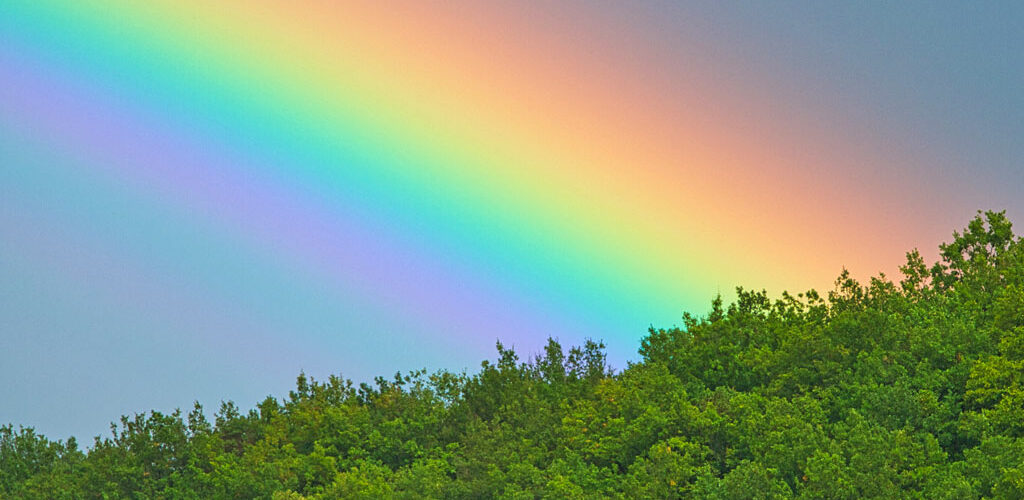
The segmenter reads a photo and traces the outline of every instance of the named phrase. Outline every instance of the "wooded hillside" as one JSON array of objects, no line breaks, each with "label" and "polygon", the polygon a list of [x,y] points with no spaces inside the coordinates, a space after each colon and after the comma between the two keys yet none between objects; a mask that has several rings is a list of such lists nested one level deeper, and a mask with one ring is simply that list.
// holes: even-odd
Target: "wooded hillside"
[{"label": "wooded hillside", "polygon": [[1024,498],[1024,245],[1002,213],[986,212],[940,247],[942,260],[929,266],[916,251],[910,252],[897,281],[882,276],[860,284],[843,271],[832,291],[770,296],[740,289],[734,304],[715,299],[705,316],[685,315],[680,328],[652,329],[639,345],[640,361],[615,374],[608,371],[599,341],[566,350],[552,339],[541,357],[524,360],[498,343],[497,357],[472,374],[414,372],[359,385],[337,377],[318,382],[300,374],[295,388],[285,400],[268,398],[246,413],[229,402],[209,417],[198,405],[192,411],[122,417],[112,434],[82,448],[73,441],[51,441],[24,427],[0,427],[0,498],[78,499],[83,498],[207,499],[212,498],[718,498]]}]

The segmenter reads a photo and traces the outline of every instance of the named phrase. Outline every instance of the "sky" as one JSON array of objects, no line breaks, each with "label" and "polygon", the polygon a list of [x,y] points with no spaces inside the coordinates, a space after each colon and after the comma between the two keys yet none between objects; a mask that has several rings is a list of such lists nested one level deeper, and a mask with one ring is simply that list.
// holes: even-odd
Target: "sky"
[{"label": "sky", "polygon": [[1002,210],[1024,228],[1024,8],[1015,2],[441,2],[224,1],[4,0],[0,4],[0,381],[0,422],[31,426],[51,438],[103,436],[119,415],[204,405],[212,413],[224,399],[248,408],[268,395],[285,396],[300,371],[321,379],[335,373],[359,381],[420,368],[474,371],[500,341],[529,359],[552,336],[567,346],[601,339],[616,369],[633,359],[647,328],[678,326],[685,311],[703,315],[718,292],[728,297],[737,286],[770,292],[827,291],[844,267],[863,280],[882,272],[894,277],[907,251],[917,248],[928,258],[979,210]]}]

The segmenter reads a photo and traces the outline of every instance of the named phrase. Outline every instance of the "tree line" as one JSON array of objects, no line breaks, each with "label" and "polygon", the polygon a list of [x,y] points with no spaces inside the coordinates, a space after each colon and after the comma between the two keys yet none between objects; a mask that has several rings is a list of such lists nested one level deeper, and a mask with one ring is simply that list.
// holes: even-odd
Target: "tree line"
[{"label": "tree line", "polygon": [[498,343],[496,356],[473,374],[417,371],[358,385],[337,376],[318,381],[300,374],[293,392],[279,400],[270,396],[245,413],[228,401],[210,416],[198,403],[189,411],[127,415],[83,450],[74,439],[51,441],[28,427],[0,426],[0,498],[38,499],[129,498],[145,499],[532,498],[836,498],[1024,498],[1024,244],[1002,212],[984,212],[940,247],[940,261],[928,265],[917,251],[909,252],[898,282],[881,275],[862,284],[843,271],[831,291],[780,295],[740,289],[731,304],[715,298],[705,316],[685,314],[680,327],[650,330],[640,343],[638,361],[615,373],[608,368],[602,343],[592,341],[567,349],[550,339],[542,355],[527,360]]}]

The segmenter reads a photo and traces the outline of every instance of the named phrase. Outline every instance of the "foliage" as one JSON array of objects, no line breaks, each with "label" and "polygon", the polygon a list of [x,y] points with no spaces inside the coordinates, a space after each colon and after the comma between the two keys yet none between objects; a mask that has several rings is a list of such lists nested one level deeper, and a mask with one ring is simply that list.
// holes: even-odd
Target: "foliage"
[{"label": "foliage", "polygon": [[909,252],[898,284],[880,276],[863,285],[844,271],[827,295],[812,291],[771,300],[766,293],[740,289],[731,305],[716,297],[707,316],[684,315],[682,328],[652,329],[640,344],[640,361],[615,374],[607,368],[602,344],[593,342],[566,351],[553,339],[536,359],[525,361],[499,343],[497,357],[474,374],[412,372],[358,386],[337,376],[321,382],[299,374],[295,389],[284,401],[268,398],[246,413],[226,402],[209,422],[198,404],[188,413],[123,416],[110,437],[99,438],[84,452],[73,441],[51,441],[26,428],[0,427],[0,498],[254,498],[279,499],[388,498],[922,498],[1024,498],[1024,244],[1001,212],[979,215],[940,249],[941,260],[929,267],[917,251]]}]

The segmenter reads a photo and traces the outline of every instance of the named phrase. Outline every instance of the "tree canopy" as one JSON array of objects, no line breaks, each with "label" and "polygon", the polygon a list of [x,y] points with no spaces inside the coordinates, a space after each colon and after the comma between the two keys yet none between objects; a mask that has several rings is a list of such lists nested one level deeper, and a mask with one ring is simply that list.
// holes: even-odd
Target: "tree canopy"
[{"label": "tree canopy", "polygon": [[192,410],[126,416],[84,450],[74,440],[52,441],[25,427],[0,426],[0,498],[277,499],[392,498],[691,498],[714,499],[766,498],[1024,498],[1024,244],[1002,212],[982,212],[940,249],[940,260],[929,266],[917,251],[909,252],[899,282],[880,275],[862,284],[843,271],[831,291],[769,297],[766,293],[739,289],[732,304],[716,298],[705,316],[685,314],[681,327],[651,329],[639,344],[640,360],[615,373],[608,368],[600,341],[566,349],[550,339],[542,355],[526,360],[498,343],[496,360],[483,362],[476,374],[416,371],[357,385],[338,376],[319,381],[300,374],[294,391],[281,400],[269,397],[247,413],[226,402],[210,417],[197,403]]}]

